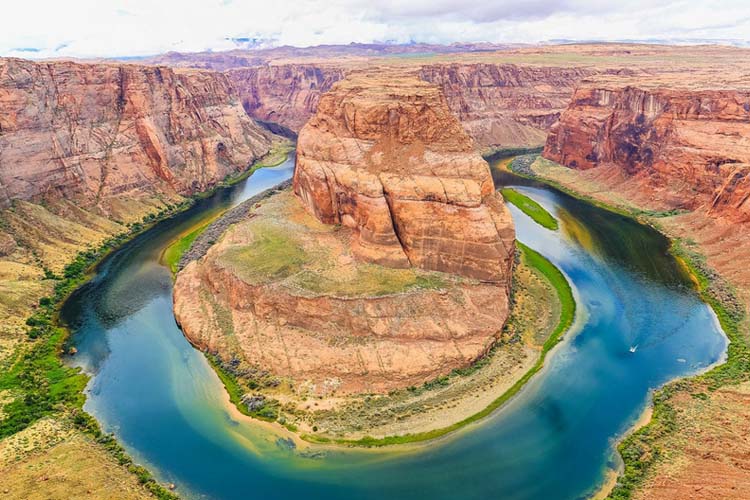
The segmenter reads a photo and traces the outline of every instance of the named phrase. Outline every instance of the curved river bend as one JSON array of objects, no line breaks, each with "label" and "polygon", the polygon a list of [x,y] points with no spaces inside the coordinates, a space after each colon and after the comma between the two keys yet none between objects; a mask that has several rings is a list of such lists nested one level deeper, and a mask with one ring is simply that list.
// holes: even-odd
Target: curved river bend
[{"label": "curved river bend", "polygon": [[[508,405],[483,421],[437,442],[405,449],[369,451],[331,449],[298,451],[269,431],[234,412],[222,385],[201,353],[192,348],[176,326],[172,312],[170,271],[158,263],[161,251],[172,239],[209,215],[237,203],[292,176],[292,159],[278,167],[259,170],[243,183],[221,191],[174,218],[160,224],[122,247],[99,266],[96,277],[72,296],[63,309],[63,318],[71,326],[78,353],[71,361],[92,375],[85,408],[117,437],[135,459],[153,469],[162,481],[175,483],[181,496],[200,498],[432,498],[575,499],[587,496],[602,482],[608,469],[615,466],[614,440],[633,424],[646,405],[649,390],[674,378],[699,371],[723,358],[727,343],[711,310],[691,291],[688,279],[667,251],[668,242],[657,232],[539,185],[516,187],[539,202],[561,221],[560,231],[547,231],[511,206],[519,240],[545,255],[567,275],[579,300],[578,324],[548,358],[545,368]],[[522,181],[498,174],[497,181],[516,184]]]}]

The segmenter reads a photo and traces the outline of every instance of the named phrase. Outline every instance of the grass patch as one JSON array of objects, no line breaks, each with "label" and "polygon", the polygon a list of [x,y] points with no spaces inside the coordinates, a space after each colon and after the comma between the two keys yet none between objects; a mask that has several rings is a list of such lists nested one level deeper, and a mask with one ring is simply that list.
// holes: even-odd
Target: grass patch
[{"label": "grass patch", "polygon": [[[446,427],[425,432],[380,438],[366,437],[357,440],[337,439],[309,434],[305,434],[301,437],[311,442],[322,443],[333,443],[353,446],[376,447],[411,443],[429,440],[441,437],[488,416],[520,391],[523,386],[530,380],[532,376],[542,369],[547,354],[560,340],[565,331],[572,325],[575,317],[576,305],[570,285],[564,275],[552,263],[539,253],[517,241],[523,259],[527,265],[537,270],[552,284],[558,295],[561,305],[560,318],[555,328],[543,345],[540,357],[533,367],[528,371],[510,388],[481,411],[463,420]],[[441,385],[441,378],[435,382]]]},{"label": "grass patch", "polygon": [[210,224],[215,219],[211,219],[201,223],[196,227],[173,242],[163,251],[161,262],[169,268],[174,275],[178,272],[178,265],[182,256],[191,246],[193,242]]},{"label": "grass patch", "polygon": [[[84,396],[83,391],[89,378],[78,369],[65,366],[61,357],[66,350],[69,332],[59,321],[60,308],[71,293],[89,280],[96,265],[113,251],[158,222],[185,210],[193,204],[197,196],[176,204],[169,204],[158,212],[148,214],[140,221],[128,225],[128,230],[106,240],[97,248],[90,248],[81,252],[67,265],[59,276],[47,270],[43,279],[56,280],[51,296],[41,298],[35,311],[26,321],[29,344],[16,354],[12,366],[0,374],[0,391],[15,396],[0,410],[0,439],[21,431],[44,417],[52,415],[73,415],[73,422],[78,429],[93,436],[97,442],[113,454],[120,464],[136,475],[140,483],[159,499],[176,500],[177,496],[159,484],[147,469],[134,464],[112,435],[104,434],[95,419],[83,411]],[[260,162],[239,177],[226,179],[220,186],[232,184],[248,176],[256,169],[270,164]],[[285,150],[277,150],[273,161],[283,162],[289,150],[288,144]],[[195,238],[199,233],[196,228],[196,233],[185,236]],[[184,246],[188,241],[182,241],[179,245]]]},{"label": "grass patch", "polygon": [[[179,270],[178,266],[183,254],[189,250],[193,243],[210,225],[229,209],[227,208],[200,222],[186,233],[182,235],[166,247],[161,257],[161,263],[167,266],[174,276]],[[225,179],[218,187],[228,187],[237,183],[247,178],[260,168],[273,167],[282,164],[287,158],[290,152],[293,148],[293,144],[289,143],[282,143],[262,158],[253,164],[251,168],[239,175]],[[213,189],[208,194],[204,193],[197,196],[202,198],[214,193],[217,189]]]},{"label": "grass patch", "polygon": [[728,296],[723,286],[716,284],[717,278],[707,271],[701,259],[686,251],[680,242],[676,240],[672,247],[672,253],[683,262],[694,277],[701,298],[712,307],[718,318],[721,326],[730,341],[727,351],[727,361],[704,374],[670,383],[654,393],[653,400],[653,414],[650,422],[645,426],[623,440],[617,448],[624,461],[625,469],[608,498],[615,500],[626,500],[632,498],[633,493],[643,484],[655,466],[666,455],[662,442],[664,438],[678,431],[675,410],[670,400],[678,391],[691,391],[696,384],[706,384],[709,391],[715,390],[722,386],[741,383],[750,380],[750,343],[741,328],[745,313]]},{"label": "grass patch", "polygon": [[330,294],[340,296],[380,296],[404,292],[419,289],[431,289],[436,290],[445,288],[448,284],[447,278],[438,273],[421,272],[414,269],[393,269],[373,264],[358,264],[354,275],[345,279],[339,279],[313,272],[302,272],[294,281],[295,285],[318,294]]},{"label": "grass patch", "polygon": [[[655,467],[665,456],[666,451],[661,443],[665,438],[678,431],[677,416],[670,399],[679,392],[690,392],[697,386],[706,386],[710,392],[723,386],[737,384],[750,380],[750,341],[742,326],[747,320],[744,307],[734,291],[717,273],[708,267],[703,256],[688,249],[683,240],[673,239],[670,252],[682,264],[692,277],[699,295],[714,311],[722,329],[729,339],[726,362],[701,375],[678,380],[669,383],[653,393],[653,412],[650,422],[621,441],[617,448],[624,461],[624,470],[616,485],[607,498],[613,500],[628,500],[647,479]],[[539,181],[580,200],[585,201],[609,212],[628,217],[656,228],[655,224],[648,221],[648,217],[657,218],[675,215],[680,211],[658,212],[623,206],[613,206],[573,190],[557,182],[532,173],[528,174],[522,171],[513,171],[517,175]],[[554,163],[540,157],[539,162]]]},{"label": "grass patch", "polygon": [[301,271],[302,267],[309,259],[300,243],[288,235],[281,229],[265,223],[254,223],[252,227],[253,241],[248,245],[228,249],[221,259],[224,263],[232,267],[237,275],[251,283],[262,283],[270,280],[284,278]]},{"label": "grass patch", "polygon": [[557,230],[559,226],[557,220],[546,210],[538,203],[532,199],[511,188],[503,188],[501,192],[505,200],[513,204],[539,224],[544,227],[551,230]]},{"label": "grass patch", "polygon": [[27,319],[28,335],[31,345],[24,353],[19,355],[10,369],[0,375],[0,391],[8,390],[18,396],[2,407],[3,418],[0,422],[0,439],[19,432],[45,416],[74,414],[73,422],[78,429],[92,435],[99,444],[112,453],[121,465],[137,476],[140,483],[159,499],[171,500],[178,498],[159,484],[145,468],[135,465],[111,435],[103,434],[96,421],[82,410],[85,399],[83,392],[89,378],[78,369],[64,365],[61,356],[66,349],[69,331],[59,324],[59,310],[64,302],[74,290],[87,282],[95,265],[115,249],[156,222],[190,206],[190,200],[183,203],[144,217],[143,221],[130,225],[130,230],[110,238],[96,249],[90,249],[79,253],[74,260],[65,267],[61,276],[48,275],[47,279],[56,279],[52,296],[41,298],[36,312]]}]

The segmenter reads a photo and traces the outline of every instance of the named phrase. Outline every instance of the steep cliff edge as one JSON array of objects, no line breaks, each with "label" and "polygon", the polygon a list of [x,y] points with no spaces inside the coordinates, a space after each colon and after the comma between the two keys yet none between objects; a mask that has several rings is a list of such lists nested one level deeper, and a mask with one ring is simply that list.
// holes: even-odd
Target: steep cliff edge
[{"label": "steep cliff edge", "polygon": [[548,131],[568,104],[575,87],[582,79],[597,72],[590,68],[531,66],[511,64],[489,64],[485,63],[467,64],[454,63],[425,65],[421,69],[419,75],[424,80],[439,86],[446,98],[451,109],[477,144],[484,149],[500,146],[508,148],[523,147],[537,147],[543,145]]},{"label": "steep cliff edge", "polygon": [[[580,80],[598,72],[590,68],[545,67],[508,64],[469,63],[414,65],[410,70],[424,81],[439,86],[449,106],[479,149],[527,147],[537,147],[543,145],[549,129],[569,102],[574,89]],[[338,63],[331,61],[278,64],[226,70],[226,74],[237,90],[247,113],[257,119],[282,125],[297,133],[315,113],[321,96],[349,73],[360,71],[365,64],[358,62]],[[379,71],[389,72],[395,69],[384,64]]]},{"label": "steep cliff edge", "polygon": [[223,74],[194,71],[177,72],[167,68],[129,65],[80,64],[69,62],[36,63],[17,59],[1,59],[0,64],[0,205],[6,206],[14,199],[64,198],[77,200],[85,206],[97,205],[119,195],[190,194],[209,188],[228,175],[244,169],[255,159],[269,150],[273,137],[246,115],[229,79]]},{"label": "steep cliff edge", "polygon": [[358,73],[339,83],[321,99],[317,112],[299,134],[294,190],[315,216],[324,223],[344,225],[354,230],[353,251],[361,259],[393,267],[415,266],[500,283],[508,283],[513,252],[514,231],[510,216],[494,187],[487,163],[474,151],[472,142],[450,110],[438,88],[412,77],[389,74]]},{"label": "steep cliff edge", "polygon": [[383,393],[432,380],[481,357],[500,339],[509,308],[508,296],[515,247],[513,220],[494,187],[487,163],[475,152],[471,141],[449,109],[438,88],[411,75],[359,73],[339,82],[321,98],[316,114],[300,132],[293,191],[275,195],[251,208],[246,220],[229,227],[202,259],[189,263],[177,276],[174,296],[176,317],[188,339],[200,348],[216,355],[224,367],[247,382],[248,374],[278,377],[277,382],[248,384],[265,386],[265,393],[286,401],[292,400],[301,409],[306,394],[329,397],[365,393]]},{"label": "steep cliff edge", "polygon": [[632,196],[657,209],[664,210],[676,209],[695,210],[701,208],[714,215],[737,222],[750,222],[750,91],[674,87],[656,81],[645,86],[626,81],[622,82],[589,82],[576,90],[571,103],[549,135],[544,152],[545,157],[569,167],[582,170],[596,168],[615,169],[621,178],[622,189],[632,192]]},{"label": "steep cliff edge", "polygon": [[[187,195],[210,188],[229,175],[246,169],[252,161],[266,153],[276,139],[247,116],[229,79],[223,74],[123,64],[81,64],[70,62],[34,62],[17,59],[0,59],[0,315],[5,319],[0,326],[0,344],[9,339],[14,342],[24,334],[24,322],[34,304],[53,287],[53,280],[43,280],[46,270],[58,273],[80,252],[96,246],[113,235],[127,231],[128,225],[171,209]],[[13,352],[0,346],[0,354]]]},{"label": "steep cliff edge", "polygon": [[226,75],[237,90],[244,108],[249,115],[259,120],[280,124],[294,132],[298,132],[310,117],[314,114],[321,95],[329,90],[335,82],[344,78],[345,68],[318,64],[289,64],[287,65],[269,65],[247,68],[240,68],[227,71]]}]

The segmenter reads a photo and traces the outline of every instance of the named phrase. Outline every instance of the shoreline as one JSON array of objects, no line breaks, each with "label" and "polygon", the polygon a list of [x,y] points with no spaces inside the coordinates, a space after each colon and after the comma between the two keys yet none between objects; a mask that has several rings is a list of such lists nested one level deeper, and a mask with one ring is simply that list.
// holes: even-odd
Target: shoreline
[{"label": "shoreline", "polygon": [[[628,453],[634,451],[639,439],[654,440],[664,436],[651,436],[650,432],[674,417],[669,415],[668,400],[674,393],[688,390],[684,385],[703,382],[714,372],[740,361],[742,352],[748,350],[748,340],[741,335],[740,326],[744,318],[733,318],[722,299],[712,296],[709,286],[712,281],[694,260],[703,254],[691,255],[681,249],[682,240],[688,236],[671,236],[647,217],[644,211],[636,206],[631,207],[614,205],[585,193],[579,192],[557,180],[546,177],[535,172],[531,175],[513,171],[509,161],[503,165],[509,173],[547,185],[577,199],[648,226],[663,235],[670,243],[669,252],[685,270],[695,286],[695,291],[702,301],[709,307],[727,342],[727,347],[723,358],[695,373],[674,379],[651,391],[644,414],[617,439],[615,449],[623,466],[616,476],[605,478],[605,482],[596,491],[596,498],[630,499],[636,489],[643,484],[658,462],[652,456],[646,464],[640,460],[641,453]],[[721,379],[719,387],[743,380]],[[605,496],[599,496],[605,489],[610,489]],[[676,429],[666,431],[674,434]]]},{"label": "shoreline", "polygon": [[[60,317],[60,312],[70,297],[92,280],[103,262],[121,248],[157,225],[189,210],[197,200],[221,189],[229,187],[249,177],[269,155],[273,157],[284,149],[284,160],[289,153],[289,145],[281,144],[282,148],[270,151],[247,166],[245,170],[237,175],[228,176],[204,194],[182,195],[183,200],[157,214],[153,212],[144,216],[143,220],[132,224],[129,229],[106,238],[97,247],[79,253],[65,265],[63,272],[58,276],[50,294],[39,298],[39,306],[28,318],[28,338],[40,340],[31,346],[24,356],[25,364],[19,365],[23,359],[17,359],[7,376],[6,385],[11,384],[8,390],[14,389],[13,380],[27,371],[41,372],[42,376],[51,377],[51,372],[63,371],[54,375],[55,383],[61,385],[63,393],[54,395],[49,408],[37,411],[32,408],[22,409],[34,415],[18,428],[3,429],[3,439],[29,428],[44,418],[57,418],[69,422],[75,430],[95,440],[105,453],[113,457],[127,474],[132,474],[147,492],[160,499],[172,500],[179,497],[166,486],[159,482],[151,471],[141,465],[137,465],[115,438],[103,431],[97,419],[83,409],[86,399],[86,388],[90,382],[91,376],[67,364],[65,358],[70,355],[70,345],[71,331]],[[29,392],[22,387],[14,387],[22,394]]]},{"label": "shoreline", "polygon": [[[543,276],[557,295],[561,305],[561,311],[554,328],[541,347],[539,355],[534,361],[530,368],[514,380],[505,383],[506,388],[487,405],[480,410],[448,425],[423,431],[377,437],[368,436],[366,431],[362,431],[363,437],[355,439],[349,438],[338,438],[298,431],[296,427],[260,418],[245,411],[240,405],[239,396],[240,384],[235,376],[226,372],[205,353],[201,351],[222,382],[230,400],[238,412],[256,421],[271,426],[284,433],[290,432],[309,445],[319,445],[364,448],[400,447],[406,445],[423,444],[443,438],[490,416],[516,396],[536,374],[543,370],[547,356],[562,340],[565,334],[569,332],[579,316],[577,312],[578,306],[573,289],[564,274],[542,255],[517,241],[526,260],[533,261],[527,264]],[[480,370],[487,368],[483,366]]]}]

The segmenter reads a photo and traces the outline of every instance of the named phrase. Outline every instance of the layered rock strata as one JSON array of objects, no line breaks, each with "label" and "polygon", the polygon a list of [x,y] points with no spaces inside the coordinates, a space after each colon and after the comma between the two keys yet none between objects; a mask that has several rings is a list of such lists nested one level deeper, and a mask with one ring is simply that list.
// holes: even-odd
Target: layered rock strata
[{"label": "layered rock strata", "polygon": [[487,163],[474,151],[472,142],[450,110],[438,88],[409,76],[399,78],[362,73],[339,83],[322,97],[316,114],[300,132],[293,189],[318,219],[327,224],[342,224],[353,230],[352,249],[359,259],[392,267],[416,266],[425,269],[452,273],[496,283],[508,283],[513,252],[514,231],[509,213],[495,190]]},{"label": "layered rock strata", "polygon": [[268,373],[290,383],[294,393],[302,396],[310,393],[322,396],[386,392],[431,380],[478,359],[499,339],[508,313],[508,300],[505,287],[416,269],[394,269],[360,262],[351,254],[349,228],[323,225],[305,211],[301,203],[289,190],[265,201],[251,211],[251,217],[230,227],[201,260],[190,262],[177,276],[174,292],[175,316],[188,339],[200,349],[215,354],[241,377],[247,374]]},{"label": "layered rock strata", "polygon": [[544,157],[572,168],[583,170],[598,168],[616,169],[622,177],[623,189],[639,191],[640,196],[662,209],[706,210],[716,216],[735,222],[750,222],[750,90],[712,90],[708,88],[682,88],[654,82],[646,86],[624,82],[591,82],[581,86],[575,93],[571,103],[551,132],[544,151]]},{"label": "layered rock strata", "polygon": [[474,150],[472,141],[452,114],[438,88],[411,75],[361,73],[335,84],[321,99],[315,115],[300,132],[293,189],[253,205],[246,219],[230,226],[204,256],[188,264],[177,276],[174,295],[176,316],[185,333],[196,346],[213,353],[241,377],[249,373],[265,372],[289,381],[296,394],[335,395],[389,391],[425,382],[467,365],[483,355],[500,338],[508,312],[508,295],[514,251],[514,229],[510,214],[495,191],[487,163]]},{"label": "layered rock strata", "polygon": [[485,63],[467,64],[454,63],[450,64],[435,64],[423,66],[419,73],[421,78],[440,87],[447,100],[449,107],[459,119],[467,132],[482,149],[497,147],[513,148],[542,146],[549,130],[569,103],[575,87],[583,78],[595,74],[595,70],[590,68],[534,66],[522,66],[514,64],[489,64]]},{"label": "layered rock strata", "polygon": [[43,197],[75,199],[88,206],[113,197],[168,193],[189,194],[207,189],[223,178],[247,167],[249,163],[269,150],[273,136],[246,115],[229,79],[224,74],[195,71],[178,72],[168,68],[131,65],[81,64],[70,62],[50,62],[38,63],[16,59],[0,59],[0,205],[6,205],[13,199],[35,200]]},{"label": "layered rock strata", "polygon": [[259,120],[280,124],[296,133],[314,113],[321,95],[329,90],[333,84],[344,77],[345,69],[335,66],[307,64],[290,64],[286,65],[270,65],[230,70],[225,73],[237,90],[244,108],[249,115]]}]

